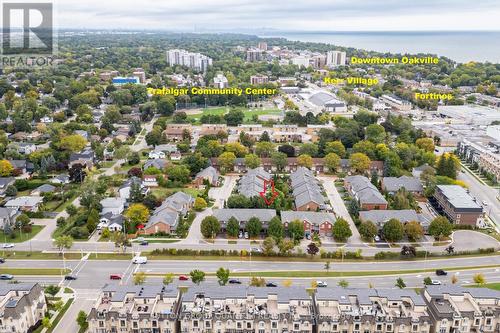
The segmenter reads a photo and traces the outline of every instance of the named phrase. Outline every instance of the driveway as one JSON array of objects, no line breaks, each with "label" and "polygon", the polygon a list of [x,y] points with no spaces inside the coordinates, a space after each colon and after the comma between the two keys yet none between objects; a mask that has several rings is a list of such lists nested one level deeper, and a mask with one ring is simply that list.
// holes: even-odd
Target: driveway
[{"label": "driveway", "polygon": [[224,184],[220,187],[214,187],[210,189],[209,193],[209,197],[215,201],[213,208],[224,208],[224,202],[228,199],[232,192],[236,184],[236,180],[240,177],[236,175],[225,175],[224,178]]},{"label": "driveway", "polygon": [[499,249],[500,243],[496,239],[488,235],[479,232],[467,230],[456,230],[452,236],[453,240],[452,244],[455,248],[455,251],[465,251],[478,248],[494,248]]},{"label": "driveway", "polygon": [[363,242],[357,229],[342,199],[335,186],[333,177],[323,176],[316,177],[321,181],[336,215],[341,217],[345,219],[349,224],[352,234],[352,235],[348,240],[348,245],[363,245]]}]

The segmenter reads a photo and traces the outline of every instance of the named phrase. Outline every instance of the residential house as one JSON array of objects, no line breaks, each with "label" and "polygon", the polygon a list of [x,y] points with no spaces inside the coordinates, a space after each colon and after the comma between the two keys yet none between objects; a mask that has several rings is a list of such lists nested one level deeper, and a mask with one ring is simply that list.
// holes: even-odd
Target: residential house
[{"label": "residential house", "polygon": [[143,170],[146,170],[151,167],[156,168],[160,170],[164,170],[166,168],[167,164],[167,160],[163,159],[148,159],[143,166]]},{"label": "residential house", "polygon": [[33,332],[37,326],[39,326],[47,311],[47,305],[43,287],[37,283],[2,283],[0,286],[0,332]]},{"label": "residential house", "polygon": [[325,236],[332,236],[332,229],[336,219],[334,215],[330,213],[310,211],[281,211],[281,218],[285,229],[287,229],[290,222],[297,220],[303,222],[305,235],[311,235],[314,233]]},{"label": "residential house", "polygon": [[423,194],[423,187],[421,182],[419,178],[412,177],[406,176],[399,177],[386,177],[382,178],[381,185],[382,190],[387,192],[392,195],[396,193],[399,190],[403,188],[408,192],[419,196]]},{"label": "residential house", "polygon": [[9,160],[9,161],[14,168],[14,174],[17,174],[21,176],[28,177],[29,177],[32,172],[34,171],[34,167],[33,163],[26,160]]},{"label": "residential house", "polygon": [[0,207],[0,226],[1,230],[5,230],[6,225],[7,225],[12,227],[14,224],[18,215],[20,214],[18,209],[16,208],[10,208]]},{"label": "residential house", "polygon": [[115,215],[118,215],[122,213],[125,209],[126,200],[122,198],[118,198],[110,197],[109,198],[105,198],[100,201],[100,203],[102,207],[101,215],[103,215],[107,213],[111,213]]},{"label": "residential house", "polygon": [[41,185],[32,191],[31,192],[30,194],[36,196],[41,196],[46,193],[52,193],[56,191],[56,187],[52,185],[48,184],[44,184],[42,185]]},{"label": "residential house", "polygon": [[430,170],[434,170],[434,168],[426,164],[420,166],[412,168],[412,174],[414,178],[420,179],[423,172]]},{"label": "residential house", "polygon": [[261,192],[265,191],[264,185],[272,179],[272,176],[261,167],[259,167],[254,169],[250,169],[246,174],[242,176],[240,180],[237,188],[239,193],[243,195],[248,198],[259,196]]},{"label": "residential house", "polygon": [[210,135],[226,134],[228,134],[228,128],[226,124],[203,124],[201,125],[200,136]]},{"label": "residential house", "polygon": [[304,167],[299,167],[296,171],[290,174],[291,187],[293,190],[293,195],[295,199],[295,209],[298,211],[316,211],[322,209],[326,209],[325,200],[317,180],[314,176],[311,170]]},{"label": "residential house", "polygon": [[[382,176],[384,171],[384,162],[382,161],[371,161],[369,169],[367,172],[370,174],[377,174],[378,176]],[[340,171],[348,173],[348,172],[352,172],[351,164],[349,159],[341,159],[340,164]]]},{"label": "residential house", "polygon": [[302,142],[302,133],[299,132],[297,125],[291,125],[279,124],[277,125],[273,125],[272,138],[274,142]]},{"label": "residential house", "polygon": [[213,209],[213,216],[217,218],[221,225],[221,229],[225,232],[228,222],[233,216],[239,223],[241,230],[245,230],[246,224],[251,218],[255,217],[259,219],[263,226],[263,230],[267,230],[268,225],[271,219],[276,216],[276,211],[273,209],[249,209],[237,208],[233,209]]},{"label": "residential house", "polygon": [[162,133],[167,139],[169,141],[178,142],[183,140],[184,138],[185,133],[189,133],[190,136],[192,132],[192,125],[190,124],[167,124],[166,128]]},{"label": "residential house", "polygon": [[385,198],[378,190],[370,181],[367,177],[358,175],[353,176],[349,176],[344,179],[344,186],[351,196],[358,201],[359,205],[362,210],[383,210],[387,209],[388,204]]},{"label": "residential house", "polygon": [[164,159],[166,158],[166,154],[162,151],[153,150],[155,151],[149,151],[148,158],[151,159]]},{"label": "residential house", "polygon": [[119,214],[117,215],[112,212],[108,212],[106,213],[101,215],[99,222],[96,228],[98,230],[108,229],[109,231],[114,232],[116,231],[120,232],[123,230],[124,224],[124,219],[123,215]]},{"label": "residential house", "polygon": [[70,155],[69,164],[68,163],[68,168],[72,168],[74,165],[78,164],[89,169],[91,169],[94,165],[95,159],[95,155],[92,149],[88,148],[86,148],[86,149],[79,153],[74,153]]},{"label": "residential house", "polygon": [[37,146],[35,144],[31,143],[25,143],[21,142],[16,144],[18,153],[25,155],[28,155],[36,151],[37,150]]},{"label": "residential house", "polygon": [[22,211],[31,212],[37,212],[41,203],[43,202],[43,198],[39,196],[19,196],[21,197],[17,197],[10,200],[5,203],[5,207],[18,209]]},{"label": "residential house", "polygon": [[206,168],[197,173],[193,182],[193,183],[199,187],[203,185],[204,181],[208,181],[208,183],[212,186],[218,186],[219,172],[212,166],[210,166]]},{"label": "residential house", "polygon": [[[143,183],[143,182],[140,178],[136,177],[131,177],[125,181],[123,185],[120,186],[118,190],[119,196],[119,197],[124,199],[127,200],[130,198],[130,191],[133,184],[134,184],[138,185],[141,190],[142,195],[146,195],[149,190]],[[155,180],[156,182],[156,177]]]},{"label": "residential house", "polygon": [[443,214],[455,224],[463,224],[475,226],[483,215],[483,207],[477,203],[476,199],[471,196],[464,188],[458,185],[437,185],[434,195],[434,200],[438,208],[438,212]]},{"label": "residential house", "polygon": [[180,161],[182,158],[182,154],[179,152],[174,152],[169,155],[170,160],[175,161]]},{"label": "residential house", "polygon": [[60,175],[55,176],[51,179],[50,180],[51,183],[58,184],[69,184],[70,182],[70,180],[69,175],[64,174],[60,174]]},{"label": "residential house", "polygon": [[87,131],[85,130],[76,130],[75,129],[74,134],[78,135],[82,137],[86,140],[88,141],[89,139],[89,135]]},{"label": "residential house", "polygon": [[430,223],[430,221],[425,215],[417,213],[415,210],[407,209],[402,210],[381,210],[359,211],[359,217],[362,222],[370,221],[374,223],[380,230],[385,223],[394,218],[404,224],[414,221],[420,223],[425,230],[427,230]]},{"label": "residential house", "polygon": [[143,231],[146,234],[156,234],[160,232],[169,234],[175,232],[179,222],[180,217],[186,216],[189,210],[193,207],[194,201],[193,197],[183,192],[177,192],[166,198],[161,205],[155,209]]},{"label": "residential house", "polygon": [[176,144],[163,144],[155,146],[154,151],[159,151],[163,152],[167,154],[172,154],[170,153],[178,152],[178,149]]},{"label": "residential house", "polygon": [[15,182],[15,178],[13,177],[0,177],[0,197],[4,197],[6,191],[9,186],[14,186]]}]

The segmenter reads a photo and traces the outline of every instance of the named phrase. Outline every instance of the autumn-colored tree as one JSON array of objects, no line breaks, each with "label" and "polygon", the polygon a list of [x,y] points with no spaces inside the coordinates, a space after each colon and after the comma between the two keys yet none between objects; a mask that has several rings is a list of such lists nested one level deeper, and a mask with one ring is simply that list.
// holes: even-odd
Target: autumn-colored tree
[{"label": "autumn-colored tree", "polygon": [[136,203],[131,205],[130,206],[125,213],[125,215],[134,226],[138,226],[137,225],[146,223],[149,217],[149,209],[144,205],[140,203]]},{"label": "autumn-colored tree", "polygon": [[302,166],[310,169],[313,165],[313,160],[311,156],[306,154],[303,154],[297,157],[297,164],[300,166]]},{"label": "autumn-colored tree", "polygon": [[78,152],[82,150],[87,144],[87,140],[83,137],[80,135],[74,134],[76,135],[70,135],[62,137],[60,141],[59,148],[63,150],[67,150],[71,152]]},{"label": "autumn-colored tree", "polygon": [[14,168],[12,164],[9,161],[5,160],[0,160],[0,176],[5,177],[10,176],[14,170]]},{"label": "autumn-colored tree", "polygon": [[370,166],[371,162],[370,158],[368,158],[368,156],[363,153],[353,153],[350,157],[350,164],[351,168],[358,172],[362,173],[368,170]]}]

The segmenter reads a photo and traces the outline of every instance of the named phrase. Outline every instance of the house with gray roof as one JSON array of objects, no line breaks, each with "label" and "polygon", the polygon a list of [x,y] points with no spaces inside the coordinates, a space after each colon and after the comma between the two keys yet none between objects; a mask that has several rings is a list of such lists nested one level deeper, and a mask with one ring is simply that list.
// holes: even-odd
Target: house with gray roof
[{"label": "house with gray roof", "polygon": [[290,174],[291,187],[293,188],[293,195],[295,199],[295,207],[297,211],[315,211],[321,209],[326,209],[325,200],[320,186],[312,171],[304,167],[299,167],[297,170]]},{"label": "house with gray roof", "polygon": [[344,179],[344,186],[351,196],[356,200],[357,200],[362,210],[375,210],[373,209],[383,210],[387,209],[388,203],[384,197],[374,185],[370,181],[367,177],[358,175],[353,176],[349,176]]},{"label": "house with gray roof", "polygon": [[419,222],[426,231],[431,221],[424,215],[418,213],[414,210],[406,209],[404,210],[383,210],[359,211],[359,217],[362,222],[369,221],[373,222],[377,227],[382,228],[385,223],[394,218],[404,224],[413,221]]},{"label": "house with gray roof", "polygon": [[147,169],[152,167],[156,168],[160,170],[164,170],[166,168],[167,164],[167,160],[165,159],[148,159],[143,166],[143,170],[147,170]]},{"label": "house with gray roof", "polygon": [[179,222],[179,219],[184,217],[193,206],[194,202],[194,198],[188,194],[181,192],[177,192],[164,200],[162,204],[154,210],[147,223],[144,228],[144,234],[154,234],[163,233],[167,234],[175,232]]},{"label": "house with gray roof", "polygon": [[51,193],[55,192],[56,188],[55,186],[48,184],[44,184],[42,185],[41,185],[35,189],[29,194],[33,195],[37,195],[40,196],[46,193]]},{"label": "house with gray roof", "polygon": [[105,198],[100,201],[100,203],[102,207],[101,215],[103,215],[107,213],[111,213],[115,215],[118,215],[122,213],[125,209],[126,200],[122,198],[108,197],[110,198]]},{"label": "house with gray roof", "polygon": [[459,224],[476,225],[478,221],[483,215],[483,207],[462,187],[458,185],[437,185],[434,195],[434,199],[438,207],[438,213],[441,213],[454,223]]},{"label": "house with gray roof", "polygon": [[392,195],[396,193],[399,190],[403,188],[407,191],[415,195],[422,195],[423,191],[423,187],[421,182],[419,178],[412,177],[406,176],[402,176],[400,177],[386,177],[382,178],[381,184],[381,188],[385,191]]},{"label": "house with gray roof", "polygon": [[5,196],[5,192],[9,186],[13,186],[15,182],[15,178],[13,177],[0,177],[0,197],[4,197]]},{"label": "house with gray roof", "polygon": [[332,232],[333,226],[336,220],[334,215],[330,213],[323,212],[307,211],[281,211],[281,218],[284,228],[287,229],[290,222],[297,220],[302,222],[304,226],[304,231],[305,235],[312,235],[313,233],[317,233],[321,235],[331,236]]},{"label": "house with gray roof", "polygon": [[237,208],[233,209],[213,209],[213,216],[217,218],[221,225],[222,230],[226,230],[227,222],[233,217],[238,221],[240,225],[240,229],[245,229],[246,223],[253,217],[258,218],[261,222],[264,230],[267,230],[267,227],[270,220],[276,216],[276,211],[273,209],[244,209]]},{"label": "house with gray roof", "polygon": [[89,169],[93,167],[95,160],[95,156],[94,152],[91,148],[87,148],[82,151],[83,152],[76,153],[72,153],[70,156],[69,161],[68,168],[70,168],[74,165],[79,164]]},{"label": "house with gray roof", "polygon": [[5,203],[4,207],[18,209],[22,211],[36,212],[39,208],[39,205],[43,202],[43,198],[39,196],[21,196],[10,200]]},{"label": "house with gray roof", "polygon": [[208,181],[210,185],[214,186],[218,186],[219,172],[212,166],[208,166],[208,167],[204,169],[197,173],[193,182],[195,184],[199,187],[200,186],[202,186],[204,181]]},{"label": "house with gray roof", "polygon": [[246,174],[242,176],[240,180],[237,188],[239,193],[243,195],[248,198],[260,195],[260,192],[264,191],[264,182],[272,179],[272,176],[261,167],[256,168],[248,170]]},{"label": "house with gray roof", "polygon": [[43,288],[37,283],[16,283],[12,284],[2,283],[0,286],[0,331],[5,332],[32,332],[37,324],[43,319],[47,310],[47,305]]},{"label": "house with gray roof", "polygon": [[4,231],[7,225],[11,227],[13,226],[15,222],[17,217],[20,213],[18,209],[16,208],[12,208],[0,207],[0,229]]},{"label": "house with gray roof", "polygon": [[116,215],[111,212],[104,213],[106,214],[101,215],[100,220],[96,228],[98,230],[107,229],[112,232],[117,231],[122,231],[123,229],[124,223],[124,219],[123,215],[119,214]]}]

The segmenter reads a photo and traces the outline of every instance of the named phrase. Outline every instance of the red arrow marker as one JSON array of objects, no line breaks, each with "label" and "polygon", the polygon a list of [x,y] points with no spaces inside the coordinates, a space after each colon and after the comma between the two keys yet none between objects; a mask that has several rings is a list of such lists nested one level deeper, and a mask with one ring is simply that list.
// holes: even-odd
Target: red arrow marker
[{"label": "red arrow marker", "polygon": [[[264,200],[267,205],[270,206],[274,201],[279,194],[275,189],[274,182],[273,180],[268,180],[270,181],[264,180],[263,191],[259,192],[259,194]],[[270,186],[271,190],[271,197],[269,198],[267,198],[266,193],[267,195],[268,186]]]}]

